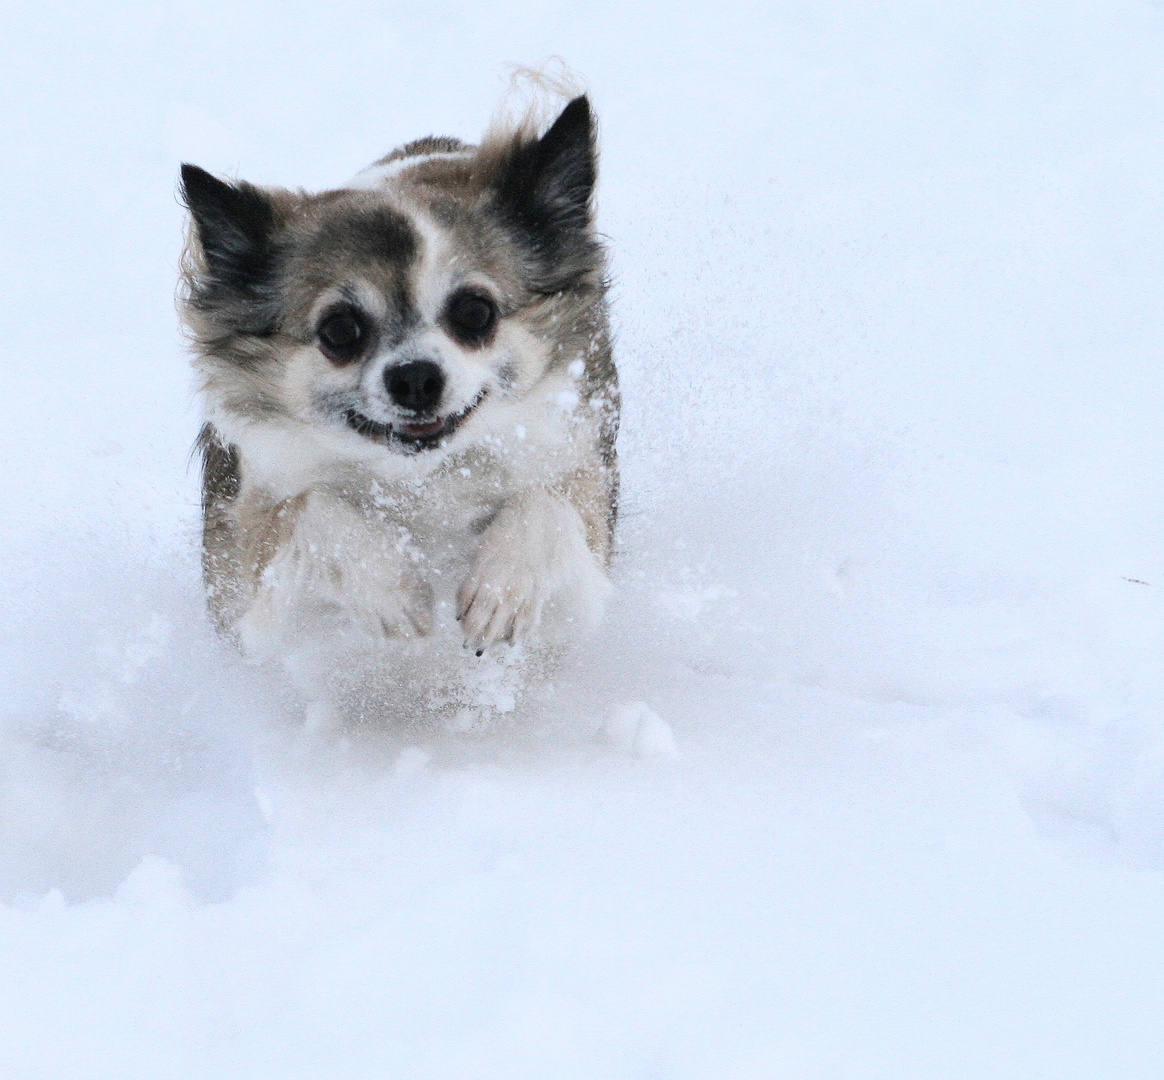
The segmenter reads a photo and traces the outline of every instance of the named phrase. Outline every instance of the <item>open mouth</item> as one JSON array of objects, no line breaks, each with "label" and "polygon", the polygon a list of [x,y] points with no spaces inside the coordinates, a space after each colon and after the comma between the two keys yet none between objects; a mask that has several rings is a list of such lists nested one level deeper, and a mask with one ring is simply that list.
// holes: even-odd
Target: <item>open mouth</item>
[{"label": "open mouth", "polygon": [[400,448],[409,453],[413,453],[438,447],[454,433],[484,399],[488,391],[482,390],[475,400],[459,413],[426,421],[406,422],[399,421],[389,424],[377,422],[352,409],[345,410],[345,418],[349,426],[360,434],[379,443]]}]

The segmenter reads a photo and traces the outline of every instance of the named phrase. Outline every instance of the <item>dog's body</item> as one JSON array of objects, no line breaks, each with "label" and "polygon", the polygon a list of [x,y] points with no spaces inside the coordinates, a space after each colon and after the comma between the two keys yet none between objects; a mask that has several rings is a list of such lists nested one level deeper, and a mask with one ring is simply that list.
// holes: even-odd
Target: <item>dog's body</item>
[{"label": "dog's body", "polygon": [[392,640],[438,636],[458,622],[471,653],[592,622],[602,608],[617,500],[616,436],[619,401],[606,312],[603,251],[593,230],[594,137],[588,101],[576,97],[543,135],[526,123],[492,133],[476,148],[448,139],[424,139],[394,152],[342,189],[314,195],[225,183],[192,166],[183,166],[183,194],[194,218],[185,261],[185,319],[193,335],[207,418],[203,431],[204,569],[212,612],[253,660],[286,657],[316,646],[361,641],[365,648],[392,650]]}]

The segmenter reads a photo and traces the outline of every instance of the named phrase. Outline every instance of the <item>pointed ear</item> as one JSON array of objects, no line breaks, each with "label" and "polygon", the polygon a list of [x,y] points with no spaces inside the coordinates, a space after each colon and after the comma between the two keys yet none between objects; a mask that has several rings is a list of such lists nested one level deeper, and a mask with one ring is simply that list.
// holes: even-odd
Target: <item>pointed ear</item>
[{"label": "pointed ear", "polygon": [[211,286],[236,292],[246,292],[268,280],[273,273],[275,253],[272,241],[278,222],[275,206],[270,197],[253,185],[243,182],[233,185],[220,180],[198,166],[181,164],[181,195],[194,220],[198,243],[204,255]]},{"label": "pointed ear", "polygon": [[[520,230],[532,251],[540,254],[544,263],[563,260],[576,263],[588,251],[593,252],[597,246],[586,238],[591,222],[591,200],[596,179],[596,152],[594,126],[587,96],[573,98],[541,139],[515,143],[503,161],[494,182],[501,214]],[[557,269],[570,273],[569,265]]]}]

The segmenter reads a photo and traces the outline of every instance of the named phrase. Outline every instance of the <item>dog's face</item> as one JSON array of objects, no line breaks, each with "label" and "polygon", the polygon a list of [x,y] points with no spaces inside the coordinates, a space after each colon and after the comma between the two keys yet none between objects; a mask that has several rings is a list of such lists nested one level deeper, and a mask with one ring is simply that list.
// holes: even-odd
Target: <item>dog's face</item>
[{"label": "dog's face", "polygon": [[195,222],[187,257],[187,319],[195,334],[208,391],[224,411],[249,420],[277,419],[325,427],[347,439],[367,440],[398,454],[426,454],[471,439],[475,421],[495,403],[522,398],[554,365],[568,365],[587,351],[587,339],[601,323],[603,259],[591,222],[590,203],[595,177],[594,139],[588,102],[577,97],[541,138],[518,132],[471,149],[451,140],[421,140],[366,171],[349,188],[313,195],[224,183],[194,166],[183,166],[183,194]]}]

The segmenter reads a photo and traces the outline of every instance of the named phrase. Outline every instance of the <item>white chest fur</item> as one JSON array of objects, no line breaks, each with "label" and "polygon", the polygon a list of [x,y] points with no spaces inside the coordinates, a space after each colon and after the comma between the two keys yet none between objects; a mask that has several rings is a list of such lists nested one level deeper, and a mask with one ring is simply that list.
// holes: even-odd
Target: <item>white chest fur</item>
[{"label": "white chest fur", "polygon": [[571,435],[578,425],[559,425],[554,429],[510,423],[496,433],[482,432],[470,445],[428,457],[396,455],[373,443],[353,454],[348,434],[295,425],[250,425],[240,436],[241,504],[251,498],[287,508],[288,523],[256,582],[254,598],[237,624],[244,650],[255,659],[275,657],[314,639],[336,642],[355,633],[365,641],[428,636],[462,619],[465,642],[478,652],[497,641],[527,637],[540,627],[544,611],[551,634],[580,629],[596,621],[608,585],[601,564],[587,546],[585,527],[574,505],[551,490],[576,464],[579,448]]}]

